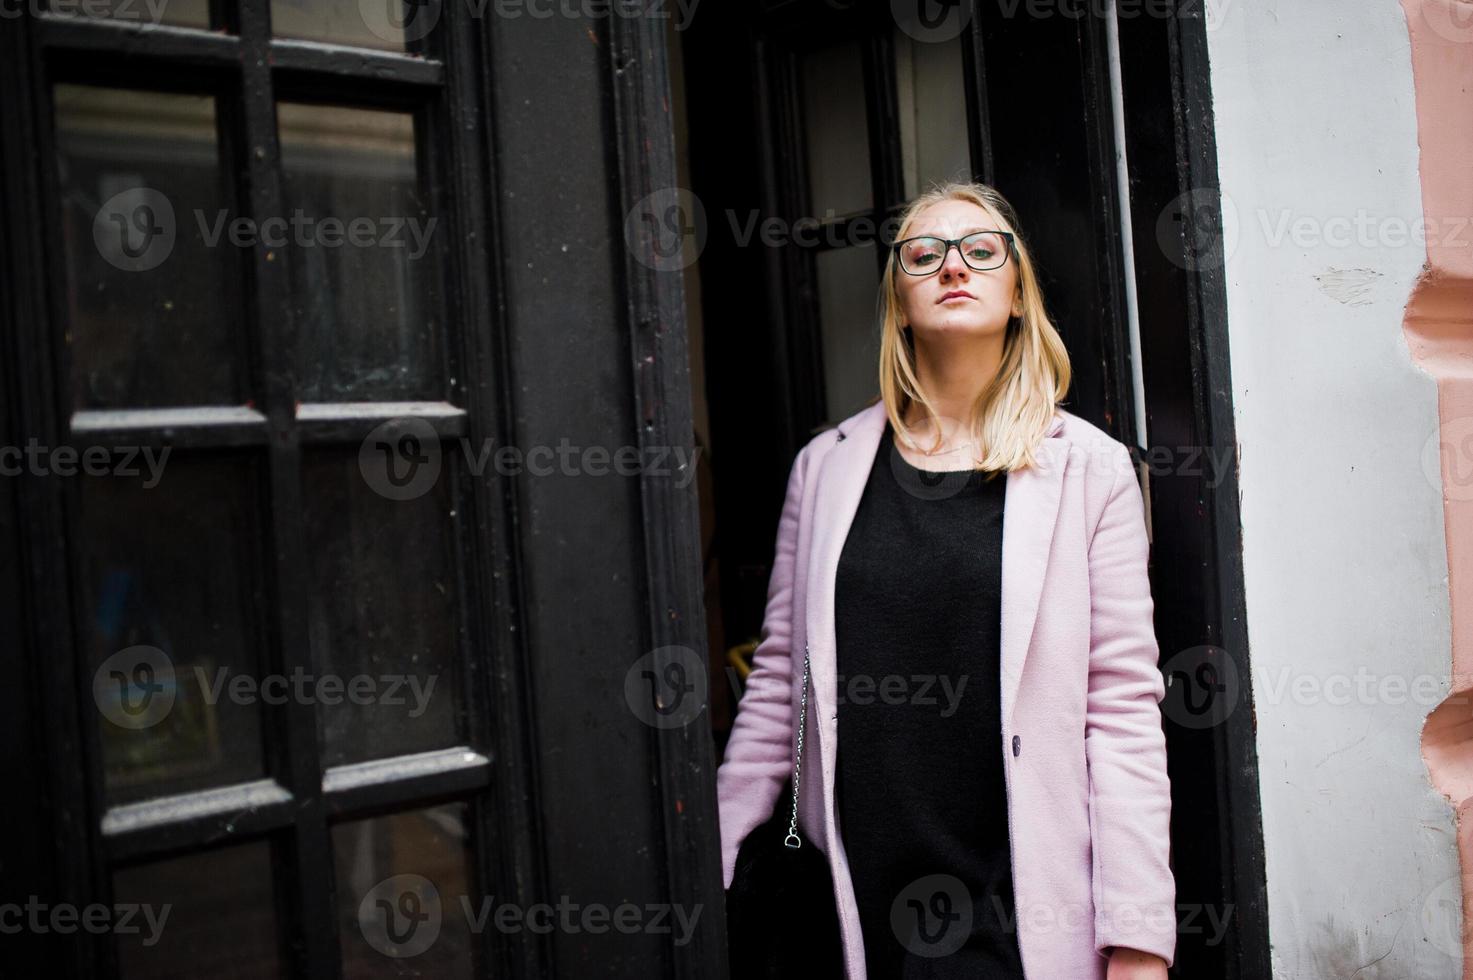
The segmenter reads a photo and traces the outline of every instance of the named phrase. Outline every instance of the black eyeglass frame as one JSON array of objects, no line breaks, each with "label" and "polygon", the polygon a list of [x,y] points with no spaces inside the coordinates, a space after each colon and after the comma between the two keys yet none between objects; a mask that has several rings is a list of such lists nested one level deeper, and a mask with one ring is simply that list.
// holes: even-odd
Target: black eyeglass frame
[{"label": "black eyeglass frame", "polygon": [[[931,235],[913,236],[897,241],[891,246],[896,256],[896,263],[905,274],[920,277],[934,275],[945,263],[945,259],[951,248],[955,246],[965,265],[976,271],[991,271],[1005,265],[1009,255],[1015,255],[1015,235],[1010,232],[983,229],[969,234],[960,239],[950,240]],[[940,260],[933,269],[923,272],[910,272],[900,254],[901,247],[909,242],[922,239],[943,242],[944,246]],[[998,235],[1004,239],[1007,247],[1002,254],[1004,259],[995,265],[980,267],[972,264],[960,244],[979,235]]]}]

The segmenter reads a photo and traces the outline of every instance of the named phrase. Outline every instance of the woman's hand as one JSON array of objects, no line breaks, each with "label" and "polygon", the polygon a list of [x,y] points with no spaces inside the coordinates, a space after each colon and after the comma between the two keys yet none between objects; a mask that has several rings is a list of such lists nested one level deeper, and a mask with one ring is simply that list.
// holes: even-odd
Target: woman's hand
[{"label": "woman's hand", "polygon": [[1156,955],[1125,947],[1114,947],[1109,958],[1107,974],[1107,980],[1165,980],[1168,976],[1166,961]]}]

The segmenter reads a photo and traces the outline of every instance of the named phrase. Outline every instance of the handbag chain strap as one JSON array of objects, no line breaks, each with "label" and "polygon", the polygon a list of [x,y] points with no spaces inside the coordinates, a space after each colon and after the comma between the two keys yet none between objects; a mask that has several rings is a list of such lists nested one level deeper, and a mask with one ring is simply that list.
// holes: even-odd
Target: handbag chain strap
[{"label": "handbag chain strap", "polygon": [[797,745],[793,776],[792,808],[788,832],[783,844],[791,848],[799,848],[803,842],[797,833],[799,794],[806,719],[806,710],[808,695],[810,662],[808,648],[805,643],[805,655],[800,710],[797,732]]}]

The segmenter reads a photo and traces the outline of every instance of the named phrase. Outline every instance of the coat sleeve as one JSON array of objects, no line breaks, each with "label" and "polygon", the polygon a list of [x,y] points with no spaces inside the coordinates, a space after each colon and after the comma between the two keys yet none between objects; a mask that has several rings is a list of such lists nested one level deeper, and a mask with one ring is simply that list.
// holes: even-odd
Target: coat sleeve
[{"label": "coat sleeve", "polygon": [[1089,778],[1089,811],[1092,845],[1092,891],[1095,910],[1095,949],[1106,957],[1116,945],[1159,955],[1170,965],[1174,958],[1176,933],[1175,882],[1170,866],[1170,790],[1160,704],[1165,692],[1153,622],[1153,604],[1147,570],[1149,548],[1142,495],[1128,450],[1118,443],[1113,457],[1114,481],[1088,549],[1091,608],[1090,647],[1085,743]]},{"label": "coat sleeve", "polygon": [[723,888],[730,888],[739,845],[753,829],[770,818],[776,799],[792,768],[793,732],[791,700],[793,593],[800,509],[802,504],[808,446],[803,447],[791,468],[777,535],[764,619],[753,661],[717,777],[719,819],[723,869]]}]

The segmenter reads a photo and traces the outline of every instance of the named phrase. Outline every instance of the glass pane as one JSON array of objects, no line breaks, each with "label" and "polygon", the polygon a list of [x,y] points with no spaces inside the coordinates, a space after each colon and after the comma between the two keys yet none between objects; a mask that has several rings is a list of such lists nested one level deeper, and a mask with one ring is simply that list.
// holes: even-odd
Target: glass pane
[{"label": "glass pane", "polygon": [[874,244],[828,250],[817,254],[817,267],[828,421],[841,420],[861,408],[878,390],[879,331],[876,310],[879,282]]},{"label": "glass pane", "polygon": [[210,25],[209,0],[49,0],[49,10],[55,14],[91,18],[102,18],[130,23],[153,25],[163,24],[207,29]]},{"label": "glass pane", "polygon": [[67,339],[72,352],[73,403],[77,408],[148,407],[241,403],[238,304],[230,299],[237,280],[236,248],[216,233],[228,219],[216,131],[214,98],[62,84],[54,89],[57,147],[67,291]]},{"label": "glass pane", "polygon": [[302,401],[437,400],[443,396],[439,365],[440,320],[436,252],[438,225],[418,187],[414,118],[408,113],[284,103],[278,107],[287,214],[294,226],[290,251],[297,337],[294,351],[299,397]]},{"label": "glass pane", "polygon": [[275,0],[271,1],[272,30],[277,36],[394,51],[405,51],[407,42],[417,41],[426,37],[438,21],[441,8],[440,0]]},{"label": "glass pane", "polygon": [[269,844],[254,842],[121,870],[114,876],[114,901],[138,907],[130,923],[137,931],[117,933],[119,975],[125,980],[193,980],[202,976],[218,980],[273,980],[286,975],[280,957]]},{"label": "glass pane", "polygon": [[82,487],[77,541],[82,542],[83,611],[94,697],[98,706],[106,801],[115,804],[257,778],[264,774],[259,699],[233,696],[231,682],[243,675],[254,681],[259,662],[256,610],[261,601],[258,546],[265,536],[259,518],[259,474],[253,461],[241,459],[209,461],[169,459],[165,475],[156,480],[110,476],[86,477]]},{"label": "glass pane", "polygon": [[869,155],[870,151],[860,42],[852,41],[811,51],[802,57],[802,87],[807,135],[810,194],[815,219],[824,220],[830,216],[868,210],[873,204]]},{"label": "glass pane", "polygon": [[305,462],[305,479],[312,572],[310,630],[315,662],[357,696],[319,705],[318,718],[328,766],[454,746],[462,741],[457,732],[456,648],[460,632],[449,472],[411,499],[391,499],[375,491],[381,484],[360,467],[374,463],[370,455],[361,464],[358,452],[326,451]]},{"label": "glass pane", "polygon": [[910,198],[923,191],[933,182],[970,179],[970,157],[961,40],[955,39],[934,43],[918,42],[897,27],[894,34],[897,69],[897,88],[902,155],[906,197]]},{"label": "glass pane", "polygon": [[471,925],[481,907],[471,888],[468,806],[457,803],[337,825],[332,831],[344,977],[357,978],[440,977],[463,978],[485,975],[477,969]]}]

